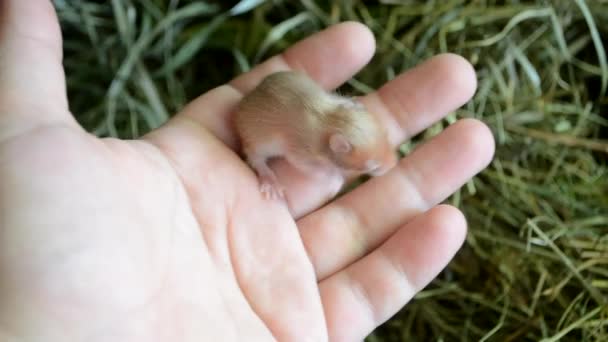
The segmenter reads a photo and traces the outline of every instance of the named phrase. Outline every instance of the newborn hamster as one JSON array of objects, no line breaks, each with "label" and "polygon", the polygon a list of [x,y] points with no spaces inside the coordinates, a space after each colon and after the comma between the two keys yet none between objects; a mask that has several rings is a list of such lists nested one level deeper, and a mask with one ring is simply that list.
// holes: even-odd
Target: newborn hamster
[{"label": "newborn hamster", "polygon": [[269,159],[281,157],[301,171],[314,172],[320,168],[333,168],[340,172],[358,175],[365,174],[376,176],[383,174],[396,164],[397,159],[383,126],[373,114],[369,113],[363,105],[355,100],[326,91],[303,73],[294,71],[281,71],[269,75],[252,91],[242,99],[235,112],[234,124],[248,162],[258,175],[261,192],[266,199],[283,197],[283,189],[274,172],[268,165]]}]

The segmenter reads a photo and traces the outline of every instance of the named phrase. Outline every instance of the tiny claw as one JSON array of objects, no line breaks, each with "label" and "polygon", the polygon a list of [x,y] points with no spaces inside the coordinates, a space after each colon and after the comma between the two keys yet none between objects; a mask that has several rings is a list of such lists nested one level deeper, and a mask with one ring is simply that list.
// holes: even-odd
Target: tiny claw
[{"label": "tiny claw", "polygon": [[260,191],[265,200],[271,200],[284,198],[284,191],[282,187],[278,184],[276,184],[270,180],[266,179],[260,179]]}]

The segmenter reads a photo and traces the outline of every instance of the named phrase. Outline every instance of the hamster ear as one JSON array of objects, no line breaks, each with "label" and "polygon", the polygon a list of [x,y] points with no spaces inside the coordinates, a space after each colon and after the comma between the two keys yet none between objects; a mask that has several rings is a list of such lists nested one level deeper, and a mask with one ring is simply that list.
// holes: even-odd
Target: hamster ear
[{"label": "hamster ear", "polygon": [[334,153],[343,154],[350,152],[352,148],[351,144],[348,141],[345,136],[339,133],[335,133],[330,136],[329,143],[330,148]]}]

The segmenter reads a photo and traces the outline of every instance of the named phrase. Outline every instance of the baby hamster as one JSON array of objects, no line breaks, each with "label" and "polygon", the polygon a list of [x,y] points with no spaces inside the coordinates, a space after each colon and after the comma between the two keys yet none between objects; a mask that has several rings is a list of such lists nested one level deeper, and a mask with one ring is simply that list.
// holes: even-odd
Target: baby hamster
[{"label": "baby hamster", "polygon": [[248,162],[258,175],[261,192],[266,199],[283,197],[283,189],[274,172],[268,165],[269,159],[281,157],[301,171],[312,172],[319,168],[337,168],[341,173],[368,174],[375,176],[382,175],[396,164],[397,158],[383,126],[373,114],[369,113],[363,105],[355,100],[326,91],[303,73],[294,71],[281,71],[269,75],[252,91],[244,97],[237,107],[234,117],[234,125],[241,142],[242,148]]}]

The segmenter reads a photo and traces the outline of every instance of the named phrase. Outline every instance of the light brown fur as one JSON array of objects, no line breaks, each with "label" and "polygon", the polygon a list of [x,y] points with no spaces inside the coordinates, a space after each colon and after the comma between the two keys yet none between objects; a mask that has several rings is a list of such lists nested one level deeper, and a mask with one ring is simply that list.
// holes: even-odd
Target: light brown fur
[{"label": "light brown fur", "polygon": [[[382,174],[396,164],[396,157],[383,127],[375,116],[367,111],[361,104],[351,99],[327,92],[301,72],[285,71],[269,75],[251,92],[238,105],[234,118],[235,127],[248,161],[257,171],[265,197],[282,196],[282,189],[273,172],[266,166],[267,159],[275,157],[284,157],[297,168],[332,166],[346,172]],[[350,147],[349,152],[337,153],[330,145],[330,137],[339,135],[338,146]],[[370,170],[370,163],[379,165],[375,170]]]}]

